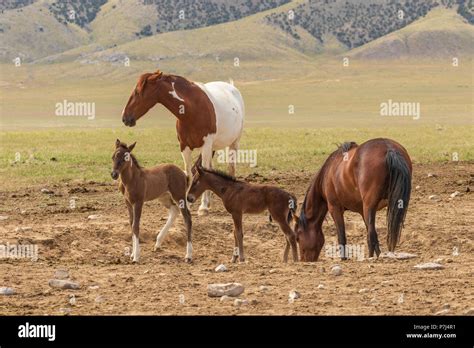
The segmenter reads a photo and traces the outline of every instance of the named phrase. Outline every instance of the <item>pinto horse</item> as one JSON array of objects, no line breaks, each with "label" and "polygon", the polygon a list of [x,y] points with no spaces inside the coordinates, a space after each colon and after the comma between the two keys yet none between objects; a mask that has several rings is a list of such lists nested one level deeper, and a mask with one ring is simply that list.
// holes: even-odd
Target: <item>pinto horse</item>
[{"label": "pinto horse", "polygon": [[375,251],[378,257],[380,253],[379,243],[375,226],[376,211],[387,206],[387,243],[389,251],[393,251],[398,242],[410,199],[411,187],[412,166],[410,158],[403,146],[392,140],[379,138],[370,140],[359,146],[353,142],[344,143],[341,147],[330,155],[312,182],[306,194],[299,217],[295,216],[295,231],[300,249],[300,256],[302,261],[316,261],[324,244],[324,236],[322,232],[322,225],[328,210],[331,215],[337,227],[339,250],[342,259],[346,258],[345,248],[346,242],[344,219],[343,215],[345,210],[357,212],[363,216],[368,234],[369,257],[373,257]]},{"label": "pinto horse", "polygon": [[[164,105],[177,118],[176,127],[181,152],[185,166],[185,171],[191,183],[192,179],[192,151],[199,148],[202,158],[202,167],[211,168],[213,151],[229,147],[229,149],[237,151],[243,128],[244,114],[244,102],[239,90],[229,83],[221,82],[211,82],[204,84],[192,82],[180,76],[165,74],[159,70],[155,72],[141,75],[122,113],[122,121],[127,126],[133,127],[142,116],[157,103]],[[209,208],[209,191],[202,196],[199,214],[205,214]],[[235,175],[235,163],[231,162],[228,167],[231,175]]]}]

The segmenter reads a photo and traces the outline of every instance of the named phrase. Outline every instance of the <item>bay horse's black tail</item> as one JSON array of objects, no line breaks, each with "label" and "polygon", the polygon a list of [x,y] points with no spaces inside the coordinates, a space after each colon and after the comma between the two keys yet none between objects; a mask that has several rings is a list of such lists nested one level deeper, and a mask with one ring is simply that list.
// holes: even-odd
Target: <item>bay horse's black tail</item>
[{"label": "bay horse's black tail", "polygon": [[388,186],[388,197],[387,220],[388,233],[387,234],[387,244],[389,251],[393,252],[400,238],[401,231],[408,207],[411,193],[411,173],[407,161],[399,152],[392,149],[389,149],[386,156],[386,163],[389,175]]}]

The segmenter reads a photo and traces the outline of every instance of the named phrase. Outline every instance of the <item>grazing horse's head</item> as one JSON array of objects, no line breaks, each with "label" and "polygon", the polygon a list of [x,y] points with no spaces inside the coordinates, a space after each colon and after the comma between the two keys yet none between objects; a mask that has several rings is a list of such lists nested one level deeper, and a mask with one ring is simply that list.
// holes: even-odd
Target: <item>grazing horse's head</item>
[{"label": "grazing horse's head", "polygon": [[127,103],[122,113],[122,122],[127,126],[134,127],[137,120],[141,117],[158,102],[158,89],[156,85],[163,75],[163,73],[159,71],[152,73],[146,73],[141,75],[134,89],[131,94]]},{"label": "grazing horse's head", "polygon": [[297,242],[299,246],[300,253],[300,257],[301,261],[306,262],[314,262],[318,260],[321,250],[324,244],[324,236],[321,230],[316,228],[316,226],[314,223],[310,223],[306,220],[303,209],[300,217],[295,215],[293,216],[295,223],[294,229],[296,236]]},{"label": "grazing horse's head", "polygon": [[119,176],[127,165],[133,165],[134,159],[131,154],[131,151],[135,148],[136,142],[128,146],[124,143],[117,139],[115,145],[116,148],[112,157],[113,164],[113,168],[111,173],[111,177],[115,180],[119,178]]},{"label": "grazing horse's head", "polygon": [[192,183],[187,195],[187,201],[191,203],[195,202],[199,196],[201,196],[203,192],[209,189],[208,181],[208,176],[203,168],[200,164],[197,164],[193,167],[197,169],[192,182]]}]

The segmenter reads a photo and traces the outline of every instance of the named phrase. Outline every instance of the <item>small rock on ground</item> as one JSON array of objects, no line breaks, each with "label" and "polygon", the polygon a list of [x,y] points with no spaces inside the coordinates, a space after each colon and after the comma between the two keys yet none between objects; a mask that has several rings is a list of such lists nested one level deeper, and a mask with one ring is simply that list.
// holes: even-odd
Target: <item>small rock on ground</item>
[{"label": "small rock on ground", "polygon": [[249,303],[249,301],[244,299],[235,299],[234,302],[234,306],[239,307],[243,305],[248,305]]},{"label": "small rock on ground", "polygon": [[227,267],[223,264],[221,264],[215,268],[215,272],[225,272],[227,271]]},{"label": "small rock on ground", "polygon": [[0,287],[0,295],[6,295],[6,296],[15,294],[15,290],[13,288],[7,287]]},{"label": "small rock on ground", "polygon": [[225,295],[229,296],[236,297],[243,293],[244,291],[244,287],[242,284],[238,283],[228,283],[226,284],[208,284],[208,296],[211,297],[221,297]]},{"label": "small rock on ground", "polygon": [[415,269],[426,270],[434,270],[443,269],[444,267],[444,266],[438,263],[431,262],[427,262],[427,263],[418,264],[414,266]]},{"label": "small rock on ground", "polygon": [[338,265],[336,265],[332,267],[331,270],[332,275],[336,276],[340,276],[342,273],[342,268]]},{"label": "small rock on ground", "polygon": [[383,258],[391,258],[403,260],[406,259],[416,258],[417,256],[418,255],[414,254],[403,252],[383,252],[380,257]]},{"label": "small rock on ground", "polygon": [[49,286],[54,287],[52,288],[67,289],[71,289],[75,290],[80,288],[80,286],[78,283],[67,280],[55,279],[51,279],[49,282]]},{"label": "small rock on ground", "polygon": [[59,269],[55,271],[54,278],[62,280],[70,278],[69,277],[69,273],[67,269]]}]

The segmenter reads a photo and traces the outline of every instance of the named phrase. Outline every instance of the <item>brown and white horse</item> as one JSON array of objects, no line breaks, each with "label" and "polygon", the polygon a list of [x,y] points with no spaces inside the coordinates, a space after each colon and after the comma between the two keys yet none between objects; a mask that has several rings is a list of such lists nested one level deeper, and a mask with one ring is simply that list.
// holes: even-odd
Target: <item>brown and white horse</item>
[{"label": "brown and white horse", "polygon": [[[243,128],[244,114],[244,102],[239,90],[229,83],[221,82],[211,82],[204,84],[192,82],[180,76],[165,74],[159,70],[155,72],[141,75],[122,113],[122,121],[127,126],[134,127],[138,119],[148,112],[152,107],[158,103],[162,104],[176,116],[176,128],[181,152],[185,165],[185,171],[189,178],[192,179],[192,151],[198,148],[202,157],[202,167],[211,168],[213,151],[226,148],[237,151]],[[207,212],[209,208],[209,191],[203,195],[199,210],[200,214]],[[235,163],[229,163],[229,171],[231,175],[235,175]]]}]

